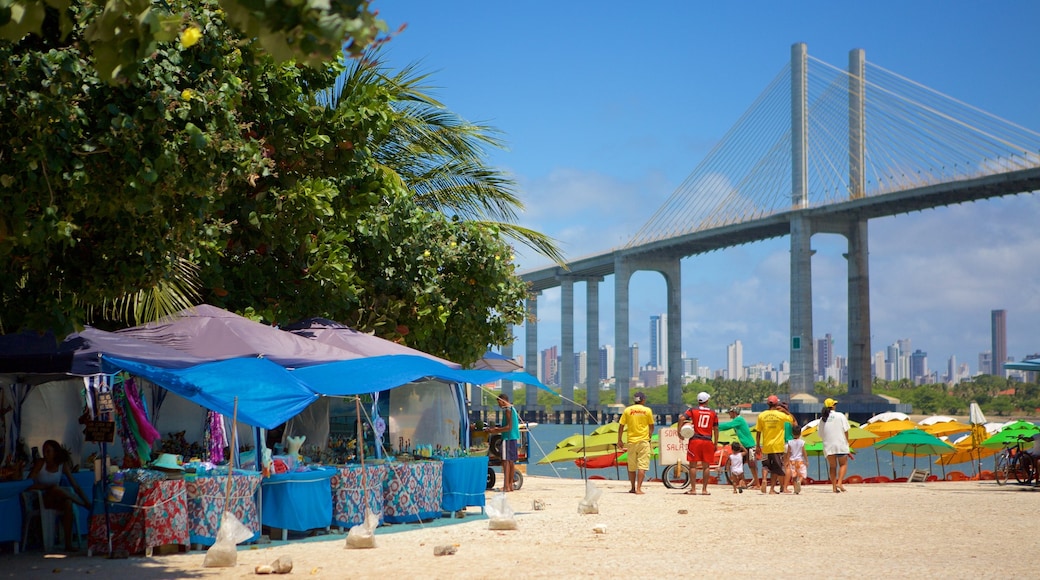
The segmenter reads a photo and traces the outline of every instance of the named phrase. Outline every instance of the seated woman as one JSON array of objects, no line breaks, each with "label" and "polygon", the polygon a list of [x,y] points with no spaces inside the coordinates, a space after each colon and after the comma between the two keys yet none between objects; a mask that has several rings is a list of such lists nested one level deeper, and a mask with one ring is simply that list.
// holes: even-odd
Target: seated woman
[{"label": "seated woman", "polygon": [[[90,504],[86,495],[72,476],[70,454],[55,440],[46,440],[42,447],[42,458],[37,460],[30,471],[29,478],[35,482],[28,490],[41,490],[43,494],[43,507],[61,512],[66,551],[72,551],[73,502],[89,508]],[[63,474],[75,489],[75,497],[71,492],[60,486]]]}]

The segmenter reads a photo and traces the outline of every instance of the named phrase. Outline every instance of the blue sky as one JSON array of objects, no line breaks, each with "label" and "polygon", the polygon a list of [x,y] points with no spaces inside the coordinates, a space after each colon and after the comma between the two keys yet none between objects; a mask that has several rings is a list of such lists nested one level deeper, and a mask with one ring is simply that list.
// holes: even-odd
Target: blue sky
[{"label": "blue sky", "polygon": [[[1035,42],[1040,3],[1023,0],[991,4],[974,1],[768,2],[524,2],[377,0],[372,4],[393,28],[408,23],[382,52],[391,67],[419,63],[419,71],[430,73],[435,96],[453,112],[500,129],[509,150],[489,152],[489,162],[517,179],[526,209],[519,222],[556,238],[569,258],[598,253],[624,244],[655,212],[790,60],[790,45],[805,41],[810,55],[843,69],[850,49],[863,48],[870,62],[1034,131],[1040,131],[1040,51]],[[990,310],[1008,311],[1008,353],[1016,359],[1040,351],[1040,227],[1040,194],[1034,193],[870,221],[869,234],[873,352],[906,337],[928,354],[929,367],[942,373],[951,354],[977,371],[978,353],[990,350]],[[745,364],[789,360],[789,238],[781,238],[683,260],[683,351],[714,369],[725,367],[727,343],[742,340]],[[845,242],[839,237],[819,235],[813,237],[814,335],[832,334],[837,355],[847,353]],[[665,312],[664,282],[657,273],[641,272],[632,279],[631,341],[641,344],[641,363],[647,362],[649,315]],[[539,350],[560,343],[559,290],[549,290],[539,298]],[[613,343],[613,277],[600,284],[600,343]],[[585,285],[575,285],[575,351],[585,350]],[[520,249],[516,259],[522,270],[548,265],[548,260]],[[524,331],[517,327],[514,354],[524,354]]]}]

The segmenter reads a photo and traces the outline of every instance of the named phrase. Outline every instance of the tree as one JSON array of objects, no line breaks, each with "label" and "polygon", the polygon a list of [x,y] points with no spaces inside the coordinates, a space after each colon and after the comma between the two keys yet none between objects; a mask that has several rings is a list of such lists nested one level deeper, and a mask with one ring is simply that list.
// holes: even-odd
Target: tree
[{"label": "tree", "polygon": [[485,147],[503,147],[494,128],[464,120],[430,95],[431,87],[425,85],[428,75],[418,73],[414,64],[396,72],[388,70],[378,58],[377,51],[370,51],[366,57],[351,61],[331,89],[320,94],[318,99],[332,107],[350,106],[350,100],[344,96],[378,87],[386,92],[395,116],[388,132],[376,136],[371,148],[378,163],[393,170],[413,193],[417,204],[427,209],[485,223],[501,233],[560,263],[564,260],[554,241],[543,234],[517,224],[518,214],[525,208],[516,191],[516,183],[499,170],[486,164]]},{"label": "tree", "polygon": [[[190,41],[202,27],[187,18],[191,4],[185,0],[157,3],[147,0],[109,0],[103,3],[74,0],[0,0],[0,39],[19,43],[31,35],[48,40],[66,41],[72,36],[84,45],[84,56],[91,58],[102,81],[113,83],[132,74],[158,50],[165,50],[177,38]],[[296,61],[321,69],[336,60],[344,46],[351,54],[358,55],[369,46],[385,41],[386,24],[370,9],[368,0],[295,1],[285,0],[258,2],[247,0],[219,0],[219,7],[226,16],[220,24],[248,39],[253,39],[278,62]]]},{"label": "tree", "polygon": [[224,195],[234,184],[247,183],[273,170],[260,140],[248,135],[249,122],[237,111],[243,95],[258,89],[271,67],[242,67],[243,58],[253,58],[249,46],[239,47],[217,11],[202,9],[189,17],[202,29],[203,40],[189,48],[166,43],[118,89],[103,83],[80,48],[86,26],[77,23],[64,39],[56,28],[38,41],[0,42],[0,105],[5,112],[0,121],[0,326],[5,331],[48,328],[62,334],[85,323],[93,310],[157,289],[178,288],[187,301],[193,286],[185,280],[197,251],[215,251],[231,225],[220,217]]}]

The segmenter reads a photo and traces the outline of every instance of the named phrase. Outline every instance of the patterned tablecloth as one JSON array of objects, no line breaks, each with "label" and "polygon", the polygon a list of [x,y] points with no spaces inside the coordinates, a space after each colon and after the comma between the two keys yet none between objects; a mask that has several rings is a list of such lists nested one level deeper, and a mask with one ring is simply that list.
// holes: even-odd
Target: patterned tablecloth
[{"label": "patterned tablecloth", "polygon": [[[192,544],[213,545],[223,512],[227,495],[227,474],[216,474],[185,479],[190,540]],[[230,498],[226,508],[254,534],[248,542],[259,538],[261,527],[260,515],[256,504],[256,494],[261,482],[261,474],[257,472],[236,470],[232,478]]]},{"label": "patterned tablecloth", "polygon": [[[341,527],[348,528],[363,523],[365,515],[364,504],[364,496],[368,497],[368,508],[379,516],[380,524],[383,523],[384,498],[383,491],[388,470],[385,464],[379,465],[366,465],[363,471],[360,465],[348,465],[338,468],[337,474],[331,478],[333,501],[333,524]],[[366,495],[364,485],[367,485],[368,490]],[[361,474],[365,475],[364,481]]]},{"label": "patterned tablecloth", "polygon": [[128,482],[122,502],[108,504],[109,522],[106,527],[105,505],[96,504],[90,520],[89,549],[96,553],[108,554],[108,540],[105,527],[111,529],[113,550],[134,554],[143,552],[147,553],[154,547],[169,544],[189,545],[185,480],[162,480],[145,483]]},{"label": "patterned tablecloth", "polygon": [[442,489],[442,461],[411,461],[409,462],[392,462],[388,464],[388,472],[384,490],[384,520],[389,523],[405,523],[441,517]]}]

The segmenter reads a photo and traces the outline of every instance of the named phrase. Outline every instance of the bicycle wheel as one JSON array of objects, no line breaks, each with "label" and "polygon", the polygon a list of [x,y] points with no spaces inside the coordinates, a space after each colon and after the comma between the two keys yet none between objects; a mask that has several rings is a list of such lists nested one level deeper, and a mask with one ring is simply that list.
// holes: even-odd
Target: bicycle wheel
[{"label": "bicycle wheel", "polygon": [[666,487],[670,489],[684,489],[690,485],[690,474],[688,469],[685,465],[677,464],[670,464],[663,470],[661,479]]},{"label": "bicycle wheel", "polygon": [[1013,472],[1016,479],[1020,484],[1027,484],[1031,482],[1032,478],[1032,460],[1023,453],[1020,453],[1016,455],[1013,467]]},{"label": "bicycle wheel", "polygon": [[1010,472],[1007,455],[1002,453],[995,458],[994,478],[997,484],[1002,486],[1007,484],[1009,478]]}]

